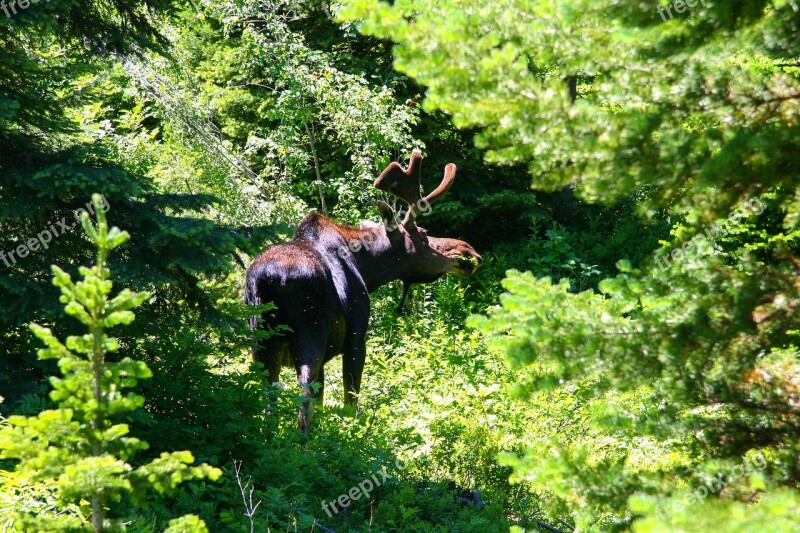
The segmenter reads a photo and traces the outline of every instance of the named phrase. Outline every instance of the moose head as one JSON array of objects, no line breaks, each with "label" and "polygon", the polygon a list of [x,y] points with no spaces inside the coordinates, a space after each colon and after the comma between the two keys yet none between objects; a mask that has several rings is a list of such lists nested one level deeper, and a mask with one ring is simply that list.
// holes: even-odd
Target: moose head
[{"label": "moose head", "polygon": [[428,236],[427,231],[416,224],[417,216],[430,212],[433,204],[441,199],[454,182],[456,174],[456,165],[450,163],[445,168],[443,180],[437,188],[424,197],[420,194],[421,176],[421,153],[415,150],[411,156],[408,167],[404,169],[396,162],[392,162],[374,182],[374,188],[391,194],[407,205],[397,213],[385,202],[379,200],[378,205],[383,221],[382,226],[365,220],[361,222],[361,231],[373,231],[364,236],[371,240],[362,241],[363,247],[371,257],[379,257],[384,266],[375,270],[404,282],[404,291],[398,311],[402,308],[410,286],[415,283],[429,283],[449,273],[462,277],[470,276],[484,260],[469,244],[461,240]]},{"label": "moose head", "polygon": [[[401,223],[397,223],[398,214],[385,202],[378,203],[383,223],[362,222],[360,228],[335,223],[316,213],[308,214],[300,224],[293,240],[285,244],[273,246],[255,259],[246,274],[245,303],[258,306],[272,301],[278,308],[276,313],[252,317],[251,329],[288,325],[292,331],[283,336],[260,341],[254,349],[254,358],[265,365],[271,382],[278,381],[281,365],[294,366],[304,396],[322,403],[324,387],[323,363],[342,353],[345,404],[355,406],[366,357],[365,340],[369,317],[369,293],[392,280],[404,281],[404,291],[398,311],[402,307],[411,284],[430,282],[450,273],[460,276],[470,276],[482,262],[481,256],[467,243],[458,239],[429,237],[424,229],[416,225],[416,216],[429,210],[453,184],[457,167],[451,163],[446,166],[441,184],[427,196],[420,195],[420,152],[413,152],[407,170],[393,162],[377,177],[374,187],[391,194],[406,204]],[[300,411],[299,426],[308,432],[314,405],[306,400]],[[321,385],[315,392],[311,385],[313,381]]]},{"label": "moose head", "polygon": [[[424,197],[420,195],[421,153],[415,150],[412,154],[408,168],[405,170],[396,162],[391,163],[375,181],[374,187],[393,195],[407,204],[408,208],[401,224],[387,225],[387,235],[393,246],[402,244],[406,251],[407,257],[400,279],[410,283],[419,283],[430,282],[447,273],[452,273],[464,277],[472,274],[483,260],[467,242],[450,238],[429,237],[424,229],[416,226],[416,217],[422,212],[430,211],[432,205],[444,195],[454,182],[456,173],[456,165],[449,163],[445,168],[443,180],[436,189]],[[385,222],[395,220],[393,211],[385,202],[379,202],[379,208]]]}]

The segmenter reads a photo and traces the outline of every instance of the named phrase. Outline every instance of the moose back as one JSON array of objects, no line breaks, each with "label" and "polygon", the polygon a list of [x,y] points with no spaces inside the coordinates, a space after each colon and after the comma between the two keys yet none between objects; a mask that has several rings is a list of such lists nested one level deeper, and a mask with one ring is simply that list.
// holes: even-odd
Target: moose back
[{"label": "moose back", "polygon": [[[275,312],[262,314],[251,319],[251,329],[288,325],[292,332],[257,341],[253,351],[254,359],[264,365],[271,383],[278,382],[281,366],[294,366],[303,398],[313,398],[322,405],[324,390],[324,364],[338,354],[342,354],[345,405],[355,405],[360,388],[366,353],[365,342],[370,310],[369,294],[388,282],[401,279],[404,283],[403,301],[411,284],[431,282],[448,273],[470,276],[482,262],[481,256],[467,243],[458,239],[429,237],[424,230],[416,225],[416,216],[440,199],[453,183],[457,167],[451,163],[446,166],[442,183],[424,198],[420,194],[420,152],[413,152],[407,170],[393,161],[375,181],[375,188],[390,193],[408,205],[401,224],[396,222],[396,214],[386,202],[377,202],[383,223],[362,222],[360,228],[334,222],[314,212],[304,218],[291,242],[273,246],[254,259],[246,274],[245,303],[256,306],[272,302],[278,307]],[[299,427],[308,433],[313,415],[313,404],[306,400],[300,408]],[[310,385],[316,381],[321,385],[315,393]]]}]

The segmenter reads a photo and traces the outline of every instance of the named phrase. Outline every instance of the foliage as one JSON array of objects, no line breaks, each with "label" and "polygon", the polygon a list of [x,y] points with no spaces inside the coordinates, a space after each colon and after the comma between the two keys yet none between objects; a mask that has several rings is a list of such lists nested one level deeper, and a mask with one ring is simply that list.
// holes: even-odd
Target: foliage
[{"label": "foliage", "polygon": [[[134,64],[127,67],[144,95],[170,118],[166,122],[168,135],[181,142],[205,138],[211,128],[215,146],[225,143],[236,148],[242,164],[250,168],[248,180],[231,188],[227,185],[213,187],[213,192],[229,199],[228,204],[245,202],[259,193],[269,200],[260,203],[270,220],[295,221],[307,204],[353,220],[360,215],[376,170],[401,153],[406,153],[418,145],[410,135],[410,128],[417,120],[415,108],[397,103],[391,85],[371,83],[364,74],[349,72],[340,67],[347,52],[334,45],[325,50],[312,48],[305,33],[296,29],[326,21],[322,7],[265,0],[246,2],[203,2],[199,7],[186,9],[170,32],[176,56],[170,59],[150,57],[147,65]],[[152,153],[168,167],[159,171],[166,187],[183,189],[186,185],[170,167],[169,160]],[[208,176],[188,181],[193,185],[208,183]],[[280,204],[281,197],[292,197],[294,205]],[[249,222],[264,214],[248,213]],[[178,28],[181,23],[191,24],[190,31]]]},{"label": "foliage", "polygon": [[[665,213],[674,227],[651,257],[620,252],[619,275],[588,270],[593,263],[574,258],[559,228],[550,228],[528,268],[535,274],[564,278],[559,283],[514,271],[508,272],[500,307],[469,323],[489,336],[517,370],[517,391],[537,406],[541,393],[576,392],[592,408],[584,424],[602,436],[603,445],[559,431],[547,431],[530,442],[528,454],[504,456],[515,476],[557,496],[553,510],[581,530],[708,530],[746,530],[748,522],[776,532],[798,529],[791,510],[797,501],[797,404],[794,399],[800,368],[796,337],[797,213],[798,67],[798,20],[792,2],[697,3],[693,6],[646,2],[457,2],[350,0],[340,15],[356,20],[364,33],[393,40],[397,68],[428,87],[424,108],[448,112],[457,126],[477,129],[476,142],[493,162],[526,163],[536,188],[555,189],[570,185],[585,199],[610,202],[629,197],[648,218]],[[758,475],[744,480],[730,473],[757,456],[765,461]],[[598,291],[570,292],[594,285],[581,280],[587,274],[607,274]],[[672,506],[700,489],[706,492],[692,504]],[[707,479],[723,480],[708,490]]]},{"label": "foliage", "polygon": [[[10,416],[0,432],[0,459],[18,460],[13,474],[2,474],[23,486],[21,497],[14,499],[13,487],[6,496],[10,505],[3,510],[5,524],[24,531],[89,530],[99,531],[124,529],[124,517],[106,516],[106,506],[119,501],[123,494],[140,501],[146,489],[161,492],[173,491],[183,481],[201,477],[218,478],[222,472],[206,465],[190,467],[194,459],[189,451],[162,453],[158,459],[134,467],[129,462],[138,450],[147,449],[147,443],[129,435],[128,424],[114,422],[122,415],[137,410],[145,400],[139,395],[122,393],[122,389],[134,387],[140,379],[149,378],[152,374],[145,363],[126,357],[118,361],[108,361],[106,356],[118,350],[118,340],[105,334],[107,328],[132,323],[135,309],[151,295],[125,289],[111,299],[112,284],[107,263],[108,253],[123,244],[130,236],[115,227],[108,229],[100,196],[95,194],[93,199],[98,225],[93,225],[86,212],[81,219],[84,231],[97,248],[96,263],[92,268],[81,267],[82,280],[74,283],[69,274],[55,266],[53,284],[60,288],[65,311],[83,324],[89,333],[79,336],[69,336],[64,344],[47,328],[32,323],[31,329],[47,347],[39,351],[39,359],[56,359],[64,377],[51,379],[53,390],[50,395],[59,408],[44,410],[34,417]],[[194,521],[191,531],[207,531],[202,521]]]},{"label": "foliage", "polygon": [[[253,253],[275,232],[258,224],[242,228],[206,215],[216,201],[213,196],[158,189],[157,184],[142,173],[148,169],[147,160],[122,160],[110,131],[116,117],[87,114],[85,121],[81,112],[94,107],[117,108],[122,115],[130,102],[121,97],[120,85],[96,81],[109,68],[111,53],[128,54],[166,44],[154,27],[165,2],[116,2],[100,8],[90,2],[42,2],[10,17],[0,16],[0,36],[8,53],[1,58],[0,105],[9,111],[0,117],[3,155],[0,159],[0,289],[3,311],[0,315],[0,350],[3,354],[0,377],[6,400],[13,405],[26,394],[42,398],[45,388],[44,376],[54,372],[54,363],[37,361],[35,340],[26,327],[32,321],[53,323],[57,336],[72,334],[75,327],[63,320],[56,290],[48,283],[49,264],[60,264],[69,273],[90,258],[74,217],[76,209],[86,209],[86,197],[99,190],[120,224],[138,229],[122,253],[111,259],[116,280],[156,295],[140,309],[141,320],[121,334],[124,353],[135,338],[147,338],[160,345],[159,333],[188,326],[196,316],[204,316],[198,332],[210,325],[223,329],[234,321],[218,313],[212,305],[216,298],[202,286],[208,278],[224,279],[238,250]],[[193,346],[175,357],[182,360],[201,342],[198,335]],[[156,346],[152,353],[170,354]]]},{"label": "foliage", "polygon": [[[425,107],[447,111],[458,126],[480,128],[477,144],[489,148],[488,157],[494,161],[527,163],[538,187],[560,188],[580,177],[579,191],[588,199],[615,200],[629,194],[640,194],[640,209],[651,214],[654,208],[681,205],[706,219],[729,212],[740,198],[758,195],[780,183],[787,185],[783,207],[793,206],[796,166],[797,91],[798,21],[792,2],[769,3],[759,0],[736,3],[702,3],[687,14],[662,21],[653,2],[634,0],[613,3],[584,0],[533,3],[515,0],[488,3],[409,0],[388,4],[375,0],[353,0],[340,15],[363,18],[362,31],[395,41],[396,67],[428,87]],[[704,194],[711,185],[718,194]]]},{"label": "foliage", "polygon": [[[679,13],[676,3],[639,0],[546,2],[443,0],[312,2],[249,0],[238,2],[39,2],[0,20],[0,37],[7,52],[0,60],[0,299],[0,389],[5,417],[73,427],[89,412],[74,409],[70,419],[46,419],[61,406],[47,395],[56,360],[38,360],[28,322],[48,324],[54,339],[82,334],[63,314],[46,269],[56,263],[72,276],[90,258],[81,232],[65,231],[37,249],[29,243],[72,217],[91,192],[100,191],[118,223],[135,231],[109,260],[109,283],[150,294],[120,336],[107,368],[138,360],[153,372],[122,405],[138,408],[108,416],[109,429],[123,426],[112,454],[131,469],[101,478],[132,483],[108,494],[107,514],[133,531],[213,530],[462,531],[550,530],[720,531],[797,529],[798,434],[797,261],[798,20],[791,1],[697,2]],[[395,316],[400,287],[388,286],[374,294],[361,414],[344,413],[338,358],[327,364],[326,401],[306,442],[295,428],[296,389],[270,386],[248,356],[251,342],[240,294],[246,262],[271,242],[286,240],[311,206],[350,223],[375,218],[371,182],[385,163],[402,158],[414,147],[424,147],[423,189],[437,183],[446,162],[458,164],[457,184],[421,223],[431,235],[465,238],[486,258],[469,281],[447,278],[413,289],[405,316]],[[85,520],[91,501],[65,498],[53,475],[34,480],[3,459],[0,505],[32,520]],[[224,473],[216,483],[192,478],[166,492],[142,490],[133,473],[148,464],[191,469],[177,456],[163,465],[156,450],[182,449]],[[329,516],[322,507],[385,468],[390,476],[368,496]],[[75,456],[81,449],[62,445],[47,460]],[[108,376],[132,386],[135,374]],[[22,430],[4,422],[3,435]]]}]

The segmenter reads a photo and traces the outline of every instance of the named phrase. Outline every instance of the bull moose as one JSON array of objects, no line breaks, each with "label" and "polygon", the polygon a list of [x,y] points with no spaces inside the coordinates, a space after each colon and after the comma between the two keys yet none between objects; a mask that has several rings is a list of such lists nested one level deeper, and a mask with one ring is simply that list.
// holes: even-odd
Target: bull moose
[{"label": "bull moose", "polygon": [[[271,383],[278,382],[281,366],[294,366],[304,398],[315,398],[321,405],[324,392],[324,364],[338,354],[343,354],[344,404],[355,406],[360,388],[366,353],[365,342],[370,310],[369,294],[388,282],[399,279],[404,282],[403,301],[411,284],[431,282],[450,272],[463,277],[472,274],[483,260],[468,243],[457,239],[429,237],[424,229],[416,226],[416,218],[444,195],[455,179],[456,167],[452,162],[446,166],[441,184],[424,198],[420,194],[420,152],[414,151],[406,170],[393,161],[374,182],[375,188],[393,195],[408,206],[401,223],[397,224],[395,211],[386,202],[378,201],[382,224],[361,221],[360,228],[336,223],[314,212],[303,218],[291,242],[273,246],[254,259],[246,274],[245,303],[255,306],[273,302],[278,310],[251,317],[251,330],[283,324],[290,327],[292,332],[257,341],[253,351],[254,359],[264,365]],[[313,416],[313,403],[305,401],[300,409],[299,427],[308,433]],[[314,382],[321,384],[315,393],[310,384]]]}]

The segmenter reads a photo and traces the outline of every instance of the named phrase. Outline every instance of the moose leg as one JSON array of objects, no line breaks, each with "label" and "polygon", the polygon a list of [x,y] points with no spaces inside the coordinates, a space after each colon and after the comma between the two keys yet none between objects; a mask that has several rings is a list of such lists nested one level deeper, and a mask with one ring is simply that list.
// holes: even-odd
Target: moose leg
[{"label": "moose leg", "polygon": [[[277,342],[273,338],[271,342],[259,341],[253,351],[253,357],[254,361],[262,364],[266,373],[268,374],[268,384],[273,385],[279,383],[280,379],[281,363],[288,346],[286,342]],[[270,399],[267,404],[266,409],[268,415],[277,407],[277,399],[270,394]]]},{"label": "moose leg", "polygon": [[295,337],[296,341],[292,343],[291,349],[298,378],[298,384],[301,389],[301,397],[309,399],[302,402],[299,412],[298,425],[301,430],[308,434],[310,430],[314,412],[314,406],[310,399],[319,399],[318,393],[314,393],[311,383],[320,381],[323,374],[322,371],[324,348],[318,345],[319,343],[311,340],[315,337],[299,334]]},{"label": "moose leg", "polygon": [[357,407],[357,396],[360,391],[362,375],[365,363],[366,352],[365,341],[365,334],[359,334],[351,341],[349,340],[346,344],[343,351],[343,371],[344,393],[344,402],[345,406]]},{"label": "moose leg", "polygon": [[[280,373],[282,357],[287,348],[286,342],[274,338],[272,339],[255,339],[255,345],[252,352],[254,362],[260,362],[269,376],[269,382],[274,384],[280,381]],[[250,327],[253,332],[260,330],[259,317],[255,316],[250,319]],[[261,321],[266,321],[267,317],[262,317]]]},{"label": "moose leg", "polygon": [[317,380],[320,384],[315,397],[316,401],[318,407],[322,408],[324,403],[324,362],[319,369]]},{"label": "moose leg", "polygon": [[269,383],[274,384],[280,382],[280,373],[282,357],[286,348],[285,343],[273,343],[265,347],[254,350],[254,360],[263,364],[265,370],[268,374]]},{"label": "moose leg", "polygon": [[314,413],[314,402],[309,400],[313,398],[316,402],[320,402],[322,398],[321,393],[321,387],[316,394],[310,384],[314,382],[320,382],[322,378],[322,371],[321,367],[315,369],[310,365],[302,365],[298,371],[298,384],[301,389],[301,397],[310,399],[307,401],[303,401],[299,411],[298,426],[305,434],[309,433]]}]

